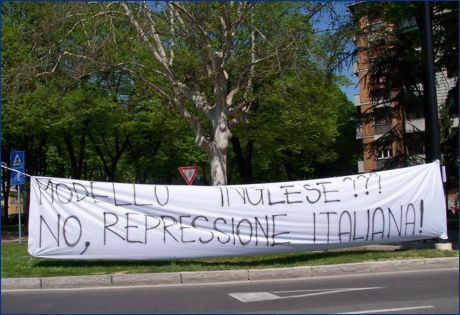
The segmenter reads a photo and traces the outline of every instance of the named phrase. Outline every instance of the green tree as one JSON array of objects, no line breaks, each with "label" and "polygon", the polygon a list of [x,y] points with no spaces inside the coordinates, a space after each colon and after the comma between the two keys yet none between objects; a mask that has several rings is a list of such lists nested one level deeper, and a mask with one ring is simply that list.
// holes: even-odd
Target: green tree
[{"label": "green tree", "polygon": [[[43,41],[43,37],[35,36],[32,27],[33,21],[49,6],[45,5],[40,7],[36,4],[31,4],[32,12],[28,13],[23,9],[23,4],[10,2],[12,3],[2,3],[2,74],[2,162],[8,164],[9,154],[12,150],[24,150],[26,157],[26,172],[30,173],[33,169],[38,175],[44,168],[44,155],[49,132],[48,125],[48,108],[43,98],[47,95],[45,82],[35,81],[26,75],[32,72],[36,53],[36,44]],[[4,212],[5,219],[8,215],[8,199],[10,187],[9,179],[10,175],[2,171],[2,190],[5,203]],[[33,153],[37,153],[35,158],[29,159]],[[29,134],[32,129],[35,135]]]},{"label": "green tree", "polygon": [[[145,85],[146,80],[140,81],[132,76],[133,72],[116,62],[118,55],[131,55],[136,47],[124,40],[127,28],[121,24],[103,23],[96,19],[81,21],[78,12],[89,6],[77,2],[67,17],[61,16],[69,9],[64,3],[52,3],[42,6],[37,4],[8,2],[3,4],[3,70],[4,134],[2,146],[6,154],[12,149],[25,149],[27,157],[34,156],[27,164],[27,172],[31,174],[102,180],[110,179],[148,182],[157,181],[168,183],[176,180],[170,169],[177,170],[177,163],[185,163],[184,158],[201,156],[175,143],[174,135],[182,139],[191,138],[184,131],[184,127],[164,104],[156,92],[151,92]],[[142,59],[146,65],[150,61],[138,50],[137,58]],[[7,189],[9,176],[4,176],[3,187]],[[134,156],[140,158],[134,164],[127,160]],[[169,158],[177,156],[177,162],[168,164]],[[122,39],[114,41],[116,37],[106,37],[109,33]],[[153,145],[146,150],[142,145]],[[151,165],[146,166],[144,161],[150,161]],[[156,159],[164,162],[155,163]],[[93,8],[95,13],[99,6]]]},{"label": "green tree", "polygon": [[[120,23],[124,31],[136,33],[140,41],[131,40],[134,46],[143,45],[144,51],[138,54],[124,55],[118,63],[145,83],[175,109],[193,131],[196,145],[207,154],[213,185],[225,184],[227,180],[227,153],[230,140],[234,131],[247,121],[253,99],[253,88],[258,80],[263,80],[267,75],[263,71],[270,71],[272,76],[296,67],[306,67],[309,49],[313,41],[311,19],[328,3],[232,3],[188,3],[170,2],[157,5],[145,3],[122,3],[79,5],[81,11],[78,15],[66,13],[71,32],[85,25],[89,20],[98,18],[102,24]],[[56,59],[77,56],[87,60],[94,60],[93,54],[89,56],[66,47]],[[97,48],[100,37],[92,36],[90,45],[84,46],[83,51],[92,52],[91,46]],[[115,31],[103,38],[114,38],[114,42],[120,42]],[[128,17],[131,29],[121,22],[124,17]],[[75,4],[67,7],[67,12],[75,12]]]},{"label": "green tree", "polygon": [[336,143],[340,135],[338,127],[341,120],[350,120],[349,110],[352,106],[335,84],[328,83],[324,74],[304,71],[298,74],[284,77],[265,88],[266,97],[261,101],[260,110],[255,118],[257,139],[255,149],[254,164],[258,166],[256,170],[257,178],[263,181],[269,181],[271,177],[280,180],[295,180],[333,175],[325,171],[328,165],[337,160],[338,154],[335,149]]},{"label": "green tree", "polygon": [[[337,143],[349,131],[350,115],[349,105],[337,86],[338,79],[330,74],[337,57],[327,52],[331,46],[312,29],[312,19],[329,3],[164,3],[159,5],[132,3],[76,3],[47,3],[45,7],[32,3],[5,3],[4,35],[3,80],[8,84],[4,92],[4,119],[8,126],[3,143],[5,148],[28,148],[26,154],[34,157],[33,164],[28,164],[28,173],[98,180],[134,181],[140,183],[182,183],[177,167],[192,163],[201,166],[202,182],[214,184],[308,178],[327,174],[341,154]],[[228,144],[231,140],[233,150],[227,159]],[[142,31],[151,36],[145,40]]]}]

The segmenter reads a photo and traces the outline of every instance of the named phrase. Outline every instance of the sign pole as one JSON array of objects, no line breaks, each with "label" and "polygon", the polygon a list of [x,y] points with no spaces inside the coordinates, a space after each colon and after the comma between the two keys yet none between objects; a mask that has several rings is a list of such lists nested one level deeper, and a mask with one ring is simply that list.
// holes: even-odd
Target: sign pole
[{"label": "sign pole", "polygon": [[22,236],[21,215],[21,194],[20,196],[21,186],[19,185],[17,185],[18,197],[18,217],[19,235],[19,243],[20,243],[23,241],[21,240]]},{"label": "sign pole", "polygon": [[22,234],[21,209],[21,193],[20,195],[21,185],[25,185],[25,179],[24,175],[25,169],[25,164],[24,151],[11,151],[10,154],[10,164],[12,171],[10,172],[11,176],[10,183],[11,187],[16,185],[17,189],[17,193],[18,201],[17,203],[18,207],[18,215],[19,243],[21,243]]}]

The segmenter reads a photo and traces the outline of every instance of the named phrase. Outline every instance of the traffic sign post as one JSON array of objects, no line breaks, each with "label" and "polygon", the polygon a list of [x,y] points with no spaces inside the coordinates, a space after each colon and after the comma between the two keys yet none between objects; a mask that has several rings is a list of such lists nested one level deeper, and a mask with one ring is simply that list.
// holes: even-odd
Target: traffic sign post
[{"label": "traffic sign post", "polygon": [[10,173],[10,185],[12,186],[19,185],[23,185],[25,182],[24,172],[25,170],[25,166],[24,151],[12,151],[10,154],[10,166],[12,170]]},{"label": "traffic sign post", "polygon": [[192,185],[192,184],[197,176],[198,175],[199,167],[197,166],[188,166],[186,167],[179,167],[178,169],[180,173],[188,185]]},{"label": "traffic sign post", "polygon": [[19,243],[21,243],[22,235],[21,208],[21,185],[25,185],[25,179],[24,175],[25,169],[25,164],[24,151],[12,151],[10,154],[10,165],[11,169],[10,176],[10,186],[17,186],[18,202],[18,219],[19,239]]}]

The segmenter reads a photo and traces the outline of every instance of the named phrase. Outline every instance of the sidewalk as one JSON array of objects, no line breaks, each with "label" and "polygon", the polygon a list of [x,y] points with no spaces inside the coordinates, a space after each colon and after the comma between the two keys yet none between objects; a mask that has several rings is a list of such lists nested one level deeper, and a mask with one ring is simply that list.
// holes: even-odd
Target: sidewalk
[{"label": "sidewalk", "polygon": [[213,271],[163,273],[135,274],[119,274],[84,276],[47,277],[39,278],[8,278],[2,279],[2,290],[45,289],[50,289],[98,287],[141,286],[164,285],[178,285],[243,281],[249,281],[272,280],[332,276],[358,274],[439,269],[458,269],[458,257],[444,258],[414,259],[405,260],[383,261],[363,263],[354,263],[337,265],[311,266],[287,268],[259,269]]}]

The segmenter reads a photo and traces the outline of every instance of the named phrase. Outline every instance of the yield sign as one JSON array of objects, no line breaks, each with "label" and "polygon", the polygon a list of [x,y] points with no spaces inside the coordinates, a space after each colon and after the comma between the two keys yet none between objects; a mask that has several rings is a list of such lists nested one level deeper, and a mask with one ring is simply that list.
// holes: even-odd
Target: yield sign
[{"label": "yield sign", "polygon": [[198,174],[199,167],[197,166],[190,166],[186,167],[179,167],[178,169],[180,173],[188,185],[191,185],[195,179]]}]

